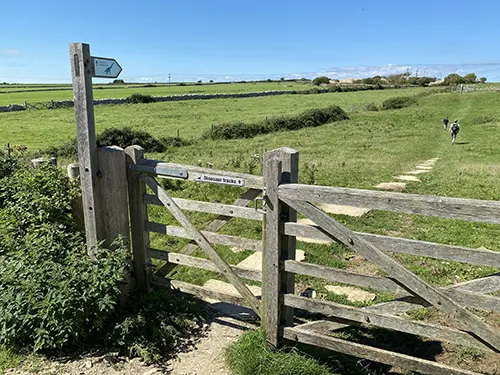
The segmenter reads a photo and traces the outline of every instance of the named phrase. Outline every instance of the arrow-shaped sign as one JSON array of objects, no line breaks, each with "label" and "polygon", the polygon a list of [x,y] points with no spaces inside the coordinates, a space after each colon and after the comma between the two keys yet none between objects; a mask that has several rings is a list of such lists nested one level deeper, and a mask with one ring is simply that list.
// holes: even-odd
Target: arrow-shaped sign
[{"label": "arrow-shaped sign", "polygon": [[94,66],[93,77],[108,78],[117,78],[122,71],[121,67],[115,59],[110,58],[92,57],[94,63],[93,66]]}]

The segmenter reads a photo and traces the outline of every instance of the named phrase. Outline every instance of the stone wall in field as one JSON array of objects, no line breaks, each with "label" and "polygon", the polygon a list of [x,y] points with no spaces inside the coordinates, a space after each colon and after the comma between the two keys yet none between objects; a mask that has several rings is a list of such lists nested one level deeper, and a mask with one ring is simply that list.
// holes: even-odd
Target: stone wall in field
[{"label": "stone wall in field", "polygon": [[[195,100],[223,99],[225,98],[247,98],[269,96],[289,94],[301,94],[301,91],[290,90],[280,91],[276,90],[274,91],[270,91],[243,93],[226,93],[214,94],[198,93],[167,96],[153,96],[154,102],[165,102],[174,101]],[[64,100],[60,101],[56,101],[33,103],[25,103],[25,105],[14,104],[7,106],[0,106],[0,112],[18,111],[28,109],[52,109],[70,107],[74,106],[74,102],[71,100]],[[128,102],[127,98],[107,98],[94,100],[94,105],[112,105],[125,104]],[[328,92],[328,89],[315,89],[314,93],[324,93]]]}]

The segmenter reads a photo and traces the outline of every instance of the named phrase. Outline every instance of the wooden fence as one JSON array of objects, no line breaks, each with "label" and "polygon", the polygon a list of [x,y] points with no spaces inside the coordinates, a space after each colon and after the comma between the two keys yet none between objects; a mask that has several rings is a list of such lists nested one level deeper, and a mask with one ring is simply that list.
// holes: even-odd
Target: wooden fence
[{"label": "wooden fence", "polygon": [[[209,298],[250,307],[262,320],[269,343],[276,346],[286,340],[314,345],[353,356],[428,374],[475,374],[468,371],[425,359],[342,338],[338,333],[349,327],[379,328],[490,352],[500,352],[500,332],[476,314],[477,310],[500,312],[500,298],[490,294],[500,290],[500,273],[447,287],[440,287],[429,284],[407,269],[392,257],[392,253],[415,255],[470,264],[500,268],[500,252],[351,231],[317,207],[318,203],[339,204],[388,211],[478,222],[500,224],[500,202],[298,184],[298,152],[286,147],[264,154],[264,177],[145,159],[142,150],[134,145],[125,150],[132,245],[137,287],[147,293],[152,287],[167,287]],[[296,236],[341,243],[362,256],[385,272],[385,276],[366,274],[309,263],[296,261]],[[296,294],[295,275],[304,275],[392,294],[393,300],[363,308],[317,299],[307,298]],[[202,183],[222,184],[245,190],[233,204],[206,202],[172,197],[157,181],[158,177]],[[237,289],[238,296],[177,280],[172,280],[167,277],[179,265],[219,272]],[[231,266],[215,251],[214,243],[242,249],[263,252],[262,271]],[[265,230],[261,240],[217,233],[232,217],[263,221]],[[407,311],[433,307],[450,318],[454,324],[447,326],[417,321],[401,315]],[[150,232],[193,240],[180,251],[172,252],[151,247]],[[180,225],[169,225],[152,221],[148,218],[148,206],[159,205],[167,208]],[[218,215],[216,219],[200,230],[192,223],[183,211],[194,211]],[[262,282],[262,300],[253,295],[243,279]],[[314,226],[297,224],[297,212],[315,222]],[[265,204],[265,211],[251,204],[261,195]],[[196,249],[201,249],[208,259],[192,256]],[[151,259],[163,260],[164,264],[156,270]],[[304,319],[304,311],[314,314],[315,319]]]}]

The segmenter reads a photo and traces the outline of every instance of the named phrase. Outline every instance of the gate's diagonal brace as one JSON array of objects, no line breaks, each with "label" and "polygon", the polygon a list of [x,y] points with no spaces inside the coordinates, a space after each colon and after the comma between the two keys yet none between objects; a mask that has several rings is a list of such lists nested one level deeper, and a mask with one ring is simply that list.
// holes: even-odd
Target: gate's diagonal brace
[{"label": "gate's diagonal brace", "polygon": [[389,256],[382,252],[375,246],[359,237],[352,231],[339,223],[324,212],[309,202],[291,200],[287,198],[280,198],[281,200],[313,221],[321,227],[328,235],[341,242],[353,250],[361,254],[366,258],[379,266],[406,289],[425,300],[440,310],[454,317],[485,343],[500,353],[500,333],[488,325],[478,317],[455,302],[443,293],[421,279]]},{"label": "gate's diagonal brace", "polygon": [[248,288],[238,277],[234,272],[231,267],[217,252],[203,235],[189,220],[169,195],[159,185],[156,180],[150,177],[144,176],[141,179],[147,184],[162,203],[167,207],[178,222],[191,234],[198,245],[215,264],[219,268],[221,272],[237,290],[257,314],[261,318],[260,307],[260,303]]},{"label": "gate's diagonal brace", "polygon": [[[262,190],[251,189],[244,192],[233,204],[237,206],[245,207],[249,203],[261,194],[262,194]],[[203,230],[214,232],[216,232],[230,221],[233,218],[231,217],[220,215],[216,219],[209,223],[207,227]],[[156,276],[164,277],[167,275],[179,265],[171,263],[167,263],[164,265],[155,272]],[[187,255],[191,255],[199,247],[194,243],[189,243],[180,250],[179,253]]]}]

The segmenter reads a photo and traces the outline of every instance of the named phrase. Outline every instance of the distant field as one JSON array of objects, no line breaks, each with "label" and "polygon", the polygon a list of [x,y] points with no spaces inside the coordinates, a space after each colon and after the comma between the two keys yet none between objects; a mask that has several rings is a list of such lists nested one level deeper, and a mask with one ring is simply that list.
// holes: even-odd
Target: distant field
[{"label": "distant field", "polygon": [[[324,107],[335,104],[348,111],[355,105],[367,102],[374,102],[379,105],[387,98],[395,96],[413,95],[426,89],[408,89],[301,95],[286,95],[267,97],[239,99],[227,99],[205,100],[143,104],[133,104],[95,107],[96,128],[99,133],[103,128],[128,126],[147,131],[156,136],[174,136],[179,129],[182,138],[198,138],[204,130],[209,129],[211,125],[229,121],[253,121],[270,116],[278,116],[298,113],[310,108]],[[0,113],[0,138],[6,143],[26,145],[30,149],[37,149],[60,144],[76,136],[74,109],[34,110]]]},{"label": "distant field", "polygon": [[[303,90],[312,87],[311,83],[279,82],[274,82],[270,83],[241,83],[188,85],[184,86],[162,84],[155,87],[147,87],[138,84],[116,85],[94,85],[93,94],[95,99],[112,98],[124,98],[136,93],[155,96],[162,96],[195,93],[226,93],[255,92],[273,90]],[[46,102],[52,100],[73,100],[73,94],[71,85],[36,86],[0,85],[0,106],[12,104],[23,104],[25,101],[30,102]],[[15,92],[27,90],[40,90],[31,92]]]}]

